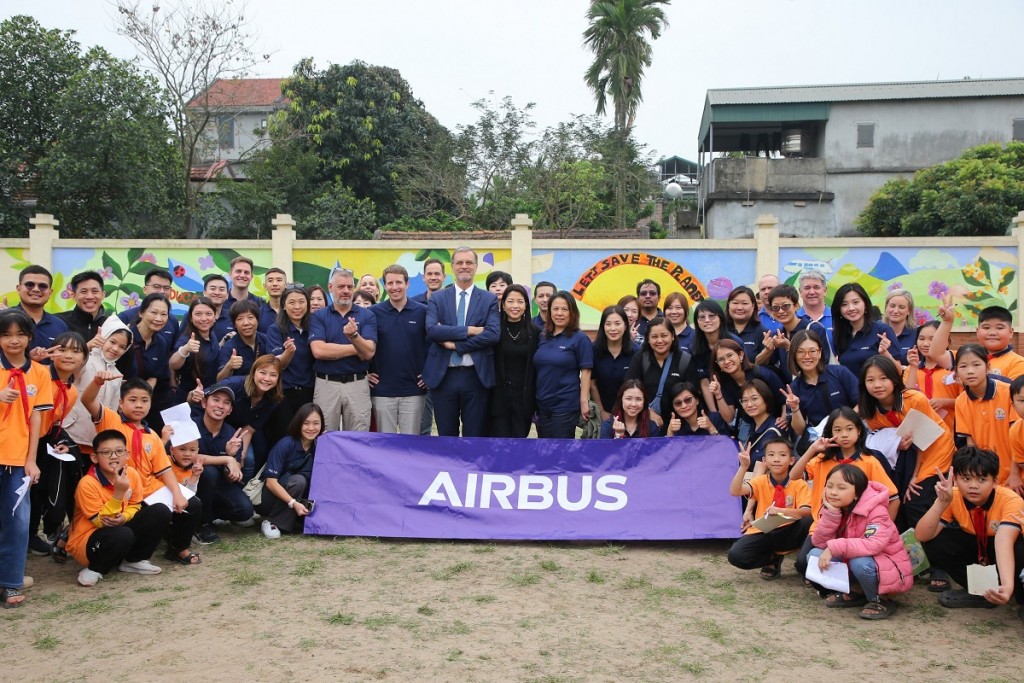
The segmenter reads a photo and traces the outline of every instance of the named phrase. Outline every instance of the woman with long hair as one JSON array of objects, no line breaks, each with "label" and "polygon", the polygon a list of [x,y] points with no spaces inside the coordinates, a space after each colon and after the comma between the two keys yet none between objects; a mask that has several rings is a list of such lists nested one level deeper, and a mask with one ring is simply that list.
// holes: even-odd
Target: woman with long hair
[{"label": "woman with long hair", "polygon": [[594,367],[591,374],[591,397],[598,408],[602,422],[610,417],[618,391],[624,381],[636,348],[630,338],[628,315],[621,306],[608,306],[603,310],[593,346],[593,355]]},{"label": "woman with long hair", "polygon": [[547,320],[534,357],[536,372],[536,397],[538,420],[538,436],[542,438],[575,438],[575,430],[580,417],[589,418],[589,406],[591,371],[593,364],[591,340],[579,329],[579,310],[570,292],[559,291],[550,299]]},{"label": "woman with long hair", "polygon": [[145,380],[153,389],[152,402],[147,423],[156,433],[160,433],[164,425],[160,412],[170,407],[173,403],[174,397],[170,380],[170,351],[167,336],[161,333],[167,323],[170,313],[170,301],[163,293],[151,293],[143,299],[138,309],[138,315],[130,327],[133,337],[133,343],[129,353],[133,355],[135,375]]},{"label": "woman with long hair", "polygon": [[522,285],[511,284],[502,293],[501,303],[499,343],[495,346],[495,385],[490,391],[490,435],[496,437],[527,437],[530,429],[535,403],[535,375],[533,360],[541,333],[528,317],[529,307],[529,295]]},{"label": "woman with long hair", "polygon": [[670,416],[662,433],[666,436],[716,435],[732,435],[728,425],[718,412],[708,409],[699,390],[692,383],[683,382],[674,384],[663,398],[666,404],[662,414]]},{"label": "woman with long hair", "polygon": [[219,349],[218,340],[213,330],[217,319],[215,306],[211,300],[203,296],[198,296],[191,303],[186,314],[181,334],[175,343],[169,361],[169,368],[176,373],[178,383],[175,393],[175,401],[179,403],[185,401],[190,392],[201,383],[204,388],[215,384],[218,368],[217,364]]},{"label": "woman with long hair", "polygon": [[878,320],[876,312],[867,293],[859,283],[851,282],[838,287],[832,304],[833,332],[834,349],[840,364],[848,368],[855,376],[859,376],[862,367],[866,360],[878,354],[889,357],[899,364],[897,357],[899,344],[893,330],[886,324]]},{"label": "woman with long hair", "polygon": [[318,437],[324,432],[324,418],[322,410],[315,403],[306,403],[297,410],[289,425],[287,435],[276,444],[269,454],[264,472],[265,488],[260,505],[256,508],[264,518],[261,525],[261,531],[267,539],[278,539],[282,533],[294,533],[302,531],[304,520],[312,511],[312,501],[308,500]]},{"label": "woman with long hair", "polygon": [[733,289],[728,296],[725,311],[725,324],[728,331],[740,339],[745,355],[753,363],[763,348],[764,329],[757,314],[758,308],[756,296],[752,289],[746,286],[740,286]]},{"label": "woman with long hair", "polygon": [[649,417],[649,410],[641,381],[635,380],[624,380],[619,390],[609,418],[602,421],[600,435],[601,439],[645,438],[657,435],[658,429],[656,425]]},{"label": "woman with long hair", "polygon": [[648,324],[646,337],[640,350],[633,357],[626,375],[627,379],[640,379],[651,410],[651,418],[659,428],[664,428],[664,420],[660,412],[664,410],[662,400],[665,393],[674,383],[688,381],[697,384],[696,373],[689,353],[681,350],[676,343],[674,326],[664,318],[655,318]]},{"label": "woman with long hair", "polygon": [[313,370],[314,361],[309,344],[309,295],[303,286],[292,284],[287,286],[282,294],[280,308],[275,323],[266,332],[270,351],[281,358],[283,370],[282,375],[283,399],[268,426],[268,434],[271,444],[283,437],[294,414],[302,406],[313,401],[315,377]]}]

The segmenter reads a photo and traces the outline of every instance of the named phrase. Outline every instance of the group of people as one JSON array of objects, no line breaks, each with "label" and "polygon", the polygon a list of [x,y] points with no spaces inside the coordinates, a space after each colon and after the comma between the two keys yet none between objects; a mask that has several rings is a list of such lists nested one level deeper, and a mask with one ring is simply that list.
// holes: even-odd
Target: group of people
[{"label": "group of people", "polygon": [[[885,618],[896,608],[885,596],[909,590],[913,577],[900,533],[913,528],[932,564],[928,585],[948,607],[1021,603],[1024,436],[1024,359],[1011,350],[1012,314],[994,306],[979,315],[978,342],[949,350],[954,303],[944,301],[939,320],[917,325],[910,292],[891,290],[879,312],[859,283],[842,284],[826,307],[826,279],[819,271],[802,272],[796,288],[765,275],[757,288],[736,287],[723,306],[713,300],[692,301],[648,278],[602,313],[594,341],[582,331],[576,299],[549,281],[528,289],[500,270],[488,274],[484,289],[475,285],[479,257],[471,248],[458,248],[451,256],[452,284],[440,259],[423,263],[424,294],[408,297],[409,273],[398,263],[385,268],[380,278],[336,268],[325,288],[288,282],[285,271],[272,267],[262,275],[266,301],[249,292],[254,264],[244,256],[232,260],[229,273],[208,275],[180,323],[171,311],[172,274],[156,267],[146,274],[141,304],[114,317],[104,314],[102,275],[87,270],[70,279],[76,307],[60,315],[45,312],[53,279],[46,269],[31,265],[18,276],[19,305],[0,313],[0,402],[8,405],[0,426],[11,445],[0,457],[0,604],[13,607],[23,600],[25,549],[63,561],[69,553],[82,565],[77,582],[89,587],[114,568],[145,575],[161,571],[150,558],[164,540],[166,560],[190,566],[202,561],[192,546],[218,542],[217,524],[259,525],[268,539],[299,530],[314,505],[309,490],[317,439],[324,431],[374,431],[420,435],[469,436],[572,438],[631,438],[720,435],[738,443],[739,466],[729,492],[743,498],[743,536],[729,552],[730,561],[770,579],[780,575],[783,555],[796,551],[798,569],[844,560],[856,581],[851,593],[821,593],[829,606],[860,606],[864,618]],[[870,432],[899,427],[913,410],[942,428],[942,436],[920,449],[908,433],[883,452],[867,447]],[[201,437],[180,443],[159,413],[187,401]],[[1000,586],[980,597],[966,593],[966,566],[973,563],[997,565]],[[253,479],[264,483],[258,505],[242,486]],[[757,520],[783,514],[785,523],[763,532]],[[17,504],[24,479],[32,485],[24,504]]]}]

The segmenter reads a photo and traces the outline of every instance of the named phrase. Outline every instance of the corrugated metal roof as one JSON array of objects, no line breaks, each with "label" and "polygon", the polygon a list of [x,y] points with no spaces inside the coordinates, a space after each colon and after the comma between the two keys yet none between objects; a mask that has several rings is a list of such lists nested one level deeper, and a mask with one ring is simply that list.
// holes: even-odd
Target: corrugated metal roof
[{"label": "corrugated metal roof", "polygon": [[708,89],[707,94],[707,104],[713,106],[723,104],[768,104],[919,99],[1007,96],[1024,95],[1024,78],[1006,78],[1002,79],[967,79],[947,81],[938,81],[791,86],[725,89]]}]

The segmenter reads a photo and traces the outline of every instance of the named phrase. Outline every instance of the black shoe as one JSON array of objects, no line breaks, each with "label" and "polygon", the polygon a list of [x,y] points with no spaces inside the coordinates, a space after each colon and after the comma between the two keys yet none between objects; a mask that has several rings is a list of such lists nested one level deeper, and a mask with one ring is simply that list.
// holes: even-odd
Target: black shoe
[{"label": "black shoe", "polygon": [[198,529],[194,535],[194,538],[197,543],[201,545],[209,545],[217,543],[221,540],[211,524],[205,524]]},{"label": "black shoe", "polygon": [[33,555],[42,556],[49,556],[52,550],[52,546],[43,538],[34,534],[29,536],[28,546],[29,550]]}]

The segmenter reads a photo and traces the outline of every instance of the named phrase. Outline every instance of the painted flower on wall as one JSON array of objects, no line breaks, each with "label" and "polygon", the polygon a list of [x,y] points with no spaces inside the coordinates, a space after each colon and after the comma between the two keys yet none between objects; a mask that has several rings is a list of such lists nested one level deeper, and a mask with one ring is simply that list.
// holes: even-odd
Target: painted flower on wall
[{"label": "painted flower on wall", "polygon": [[127,296],[122,296],[119,300],[120,305],[125,309],[134,308],[140,306],[141,302],[139,295],[135,293],[132,293]]},{"label": "painted flower on wall", "polygon": [[939,281],[932,281],[929,286],[929,290],[928,291],[930,296],[940,301],[948,294],[949,290],[948,286],[944,283]]},{"label": "painted flower on wall", "polygon": [[61,298],[65,300],[71,299],[73,296],[73,291],[69,282],[68,285],[62,290],[61,294]]},{"label": "painted flower on wall", "polygon": [[112,267],[108,266],[107,267],[99,269],[98,272],[102,277],[105,280],[113,279],[115,275],[114,274]]},{"label": "painted flower on wall", "polygon": [[923,325],[933,319],[933,317],[930,312],[924,309],[920,308],[915,308],[914,315],[916,324],[919,327]]},{"label": "painted flower on wall", "polygon": [[888,286],[888,291],[894,291],[899,289],[903,289],[903,282],[899,281],[892,284]]},{"label": "painted flower on wall", "polygon": [[148,252],[143,254],[139,257],[139,261],[155,264],[157,263],[156,257],[151,253]]},{"label": "painted flower on wall", "polygon": [[215,265],[213,257],[209,255],[203,256],[198,259],[198,264],[201,271],[204,271],[215,267]]}]

